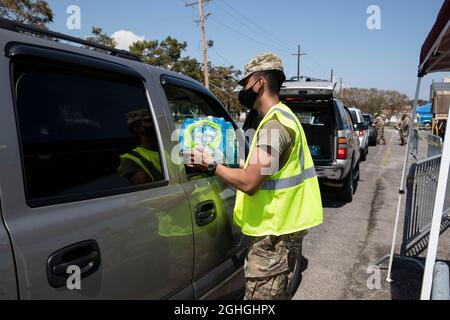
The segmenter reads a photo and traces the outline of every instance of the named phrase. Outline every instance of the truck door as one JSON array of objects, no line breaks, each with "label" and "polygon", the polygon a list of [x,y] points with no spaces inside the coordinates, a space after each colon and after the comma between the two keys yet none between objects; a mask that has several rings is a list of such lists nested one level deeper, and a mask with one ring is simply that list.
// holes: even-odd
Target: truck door
[{"label": "truck door", "polygon": [[[233,211],[235,203],[236,190],[230,187],[218,178],[201,172],[196,172],[180,164],[181,178],[185,187],[192,210],[194,225],[195,260],[194,269],[194,284],[198,298],[202,296],[205,292],[219,282],[223,280],[242,266],[243,254],[247,243],[238,228],[233,225]],[[219,102],[207,91],[202,87],[190,82],[170,77],[163,77],[163,86],[173,118],[173,128],[180,129],[184,119],[208,116],[221,117],[229,121],[233,121]]]},{"label": "truck door", "polygon": [[[9,236],[5,227],[2,219],[0,218],[0,296],[0,300],[12,300],[18,299],[17,285],[16,280],[15,270],[13,256],[12,248]],[[0,141],[0,160],[2,150],[1,146],[5,141]],[[0,202],[0,217],[2,212],[1,207],[1,199]]]},{"label": "truck door", "polygon": [[[152,105],[152,99],[139,73],[128,67],[98,59],[52,49],[38,48],[20,44],[9,47],[8,58],[0,57],[0,68],[8,70],[11,62],[11,80],[5,71],[2,75],[2,123],[0,131],[0,143],[7,146],[0,150],[0,186],[4,218],[11,235],[16,261],[19,292],[22,299],[156,299],[168,297],[178,291],[183,298],[192,298],[193,250],[192,223],[185,191],[180,184],[178,173],[174,174],[167,163],[164,148],[167,127],[154,121],[158,115]],[[1,268],[5,261],[0,258],[0,290],[4,279]],[[5,239],[0,225],[0,239]],[[3,248],[0,240],[0,256]]]}]

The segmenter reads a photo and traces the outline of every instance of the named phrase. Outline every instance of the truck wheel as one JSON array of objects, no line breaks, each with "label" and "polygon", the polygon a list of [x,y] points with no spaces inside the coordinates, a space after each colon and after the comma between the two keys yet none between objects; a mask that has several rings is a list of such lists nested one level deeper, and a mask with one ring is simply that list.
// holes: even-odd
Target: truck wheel
[{"label": "truck wheel", "polygon": [[368,146],[366,150],[365,148],[364,150],[361,154],[361,161],[366,161],[368,152]]},{"label": "truck wheel", "polygon": [[354,187],[354,168],[352,168],[349,173],[347,177],[344,180],[344,185],[341,190],[339,194],[339,199],[342,201],[347,202],[349,203],[353,201]]}]

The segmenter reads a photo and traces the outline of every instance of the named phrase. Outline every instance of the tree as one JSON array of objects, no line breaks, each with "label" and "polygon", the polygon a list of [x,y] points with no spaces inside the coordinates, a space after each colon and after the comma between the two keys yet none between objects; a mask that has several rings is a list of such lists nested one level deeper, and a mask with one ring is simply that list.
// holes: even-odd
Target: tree
[{"label": "tree", "polygon": [[217,66],[219,67],[210,68],[210,87],[215,96],[217,96],[227,108],[230,113],[238,113],[242,111],[242,108],[239,103],[237,94],[235,92],[237,85],[236,79],[242,74],[239,70],[234,69],[234,66],[225,67],[221,66]]},{"label": "tree", "polygon": [[[109,47],[115,48],[117,46],[117,42],[110,36],[103,32],[102,28],[98,27],[92,27],[92,32],[93,36],[87,38],[86,40],[95,44],[103,45]],[[100,49],[94,48],[90,50],[103,52],[105,51]]]},{"label": "tree", "polygon": [[350,88],[348,89],[343,89],[337,93],[336,97],[343,102],[346,106],[360,108],[363,112],[372,113],[379,113],[384,110],[388,110],[392,113],[397,112],[402,112],[405,107],[409,105],[409,98],[405,95],[396,91],[391,90],[389,91],[378,90],[373,88],[369,89]]},{"label": "tree", "polygon": [[[203,73],[203,65],[197,59],[189,57],[182,57],[182,53],[187,49],[187,43],[178,41],[170,36],[160,42],[157,40],[149,40],[139,41],[130,46],[130,52],[141,58],[144,63],[167,69],[176,72],[181,73],[200,82],[204,82]],[[241,73],[232,66],[228,67],[218,66],[220,67],[214,67],[209,63],[211,90],[226,107],[232,112],[238,112],[241,108],[238,102],[237,96],[234,92],[236,85],[236,79]]]},{"label": "tree", "polygon": [[189,63],[193,61],[187,61],[186,58],[181,59],[182,51],[186,50],[187,46],[187,42],[180,42],[170,36],[160,42],[157,40],[149,40],[137,41],[130,46],[130,52],[140,57],[144,63],[167,69],[171,70],[179,68],[180,60],[184,60]]},{"label": "tree", "polygon": [[24,23],[31,24],[35,24],[42,27],[49,23],[53,22],[53,12],[47,2],[43,0],[0,0],[0,16],[19,22]]},{"label": "tree", "polygon": [[200,64],[195,58],[188,57],[181,57],[182,53],[187,47],[187,42],[181,42],[169,36],[161,42],[157,40],[149,40],[137,41],[130,46],[130,52],[139,57],[144,63],[169,70],[176,72],[181,73],[198,81],[202,81],[202,76]]}]

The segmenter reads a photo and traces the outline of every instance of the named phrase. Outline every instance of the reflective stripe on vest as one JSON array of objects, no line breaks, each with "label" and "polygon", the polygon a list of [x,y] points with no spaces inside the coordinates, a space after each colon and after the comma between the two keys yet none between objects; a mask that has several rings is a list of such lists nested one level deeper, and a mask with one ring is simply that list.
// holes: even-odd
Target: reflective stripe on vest
[{"label": "reflective stripe on vest", "polygon": [[305,180],[313,178],[317,176],[316,171],[314,167],[312,167],[312,168],[305,170],[299,175],[293,177],[276,180],[267,180],[264,184],[260,189],[263,190],[279,190],[293,187],[298,185],[302,185],[305,181]]},{"label": "reflective stripe on vest", "polygon": [[323,210],[319,185],[313,160],[309,151],[305,134],[298,119],[286,105],[280,104],[272,108],[260,124],[253,139],[250,152],[245,168],[248,167],[252,152],[256,151],[257,138],[260,131],[269,120],[276,118],[285,127],[295,132],[295,144],[288,161],[283,168],[269,177],[262,186],[253,196],[238,190],[236,196],[236,202],[233,217],[234,223],[241,228],[241,232],[249,236],[257,237],[271,235],[279,236],[293,233],[311,228],[323,223]]},{"label": "reflective stripe on vest", "polygon": [[134,162],[146,172],[150,177],[155,182],[160,175],[161,177],[161,170],[151,161],[146,158],[141,152],[149,153],[148,154],[150,158],[153,155],[160,155],[156,152],[147,150],[143,150],[139,147],[120,157],[122,158],[128,159]]}]

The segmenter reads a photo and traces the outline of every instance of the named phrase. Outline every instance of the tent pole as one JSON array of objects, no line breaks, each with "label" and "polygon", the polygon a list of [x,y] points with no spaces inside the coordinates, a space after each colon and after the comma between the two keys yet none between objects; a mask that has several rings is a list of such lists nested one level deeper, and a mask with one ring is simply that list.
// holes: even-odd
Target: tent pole
[{"label": "tent pole", "polygon": [[414,103],[412,108],[412,112],[409,131],[407,147],[405,154],[401,181],[396,214],[393,237],[391,248],[389,264],[388,273],[386,281],[388,282],[392,282],[391,275],[394,256],[395,247],[398,229],[398,225],[399,221],[401,207],[403,195],[405,194],[405,181],[411,142],[413,136],[414,130],[414,120],[416,115],[416,111],[421,85],[422,77],[418,77],[417,83]]},{"label": "tent pole", "polygon": [[444,145],[442,153],[436,197],[434,206],[434,210],[429,243],[423,280],[421,296],[421,300],[429,300],[431,296],[434,266],[436,261],[437,250],[439,242],[440,230],[444,208],[445,198],[446,194],[450,163],[450,128],[447,128],[445,135]]}]

